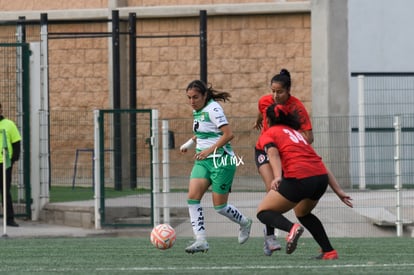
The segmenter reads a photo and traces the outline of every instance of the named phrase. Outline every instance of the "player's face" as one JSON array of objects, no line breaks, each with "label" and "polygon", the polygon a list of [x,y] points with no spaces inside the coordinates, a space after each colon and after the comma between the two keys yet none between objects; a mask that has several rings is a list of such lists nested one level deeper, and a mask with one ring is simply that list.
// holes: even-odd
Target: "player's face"
[{"label": "player's face", "polygon": [[198,111],[202,109],[205,105],[207,94],[204,95],[197,90],[195,89],[191,89],[186,92],[189,102],[189,103],[194,110]]},{"label": "player's face", "polygon": [[275,102],[279,104],[285,104],[287,100],[288,100],[290,95],[289,90],[285,89],[280,82],[275,82],[271,84],[271,89]]}]

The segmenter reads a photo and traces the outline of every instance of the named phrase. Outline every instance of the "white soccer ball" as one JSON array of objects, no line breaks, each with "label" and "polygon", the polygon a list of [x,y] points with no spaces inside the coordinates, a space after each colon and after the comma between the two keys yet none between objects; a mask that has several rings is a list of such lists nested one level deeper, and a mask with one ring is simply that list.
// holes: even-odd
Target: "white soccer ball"
[{"label": "white soccer ball", "polygon": [[150,240],[153,245],[157,248],[163,250],[171,248],[174,244],[176,239],[176,233],[173,227],[168,224],[159,224],[152,229],[150,236]]}]

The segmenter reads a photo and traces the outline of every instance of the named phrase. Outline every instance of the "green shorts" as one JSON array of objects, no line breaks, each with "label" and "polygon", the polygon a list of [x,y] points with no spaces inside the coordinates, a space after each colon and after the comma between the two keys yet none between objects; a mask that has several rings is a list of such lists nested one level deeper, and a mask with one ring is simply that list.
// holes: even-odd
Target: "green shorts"
[{"label": "green shorts", "polygon": [[218,165],[214,162],[213,158],[206,158],[208,159],[198,161],[196,160],[190,175],[190,179],[195,178],[200,178],[209,179],[212,186],[212,191],[219,194],[226,194],[230,192],[236,170],[236,164],[230,162],[223,165]]}]

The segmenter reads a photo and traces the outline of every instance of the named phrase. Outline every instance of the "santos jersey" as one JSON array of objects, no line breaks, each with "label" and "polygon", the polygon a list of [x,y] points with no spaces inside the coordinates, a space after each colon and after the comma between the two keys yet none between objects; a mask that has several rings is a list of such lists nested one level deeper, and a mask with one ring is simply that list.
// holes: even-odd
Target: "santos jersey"
[{"label": "santos jersey", "polygon": [[[204,108],[198,111],[193,110],[193,116],[194,120],[193,125],[193,131],[197,139],[196,146],[196,151],[197,153],[205,149],[212,147],[219,140],[222,135],[222,133],[219,128],[223,126],[229,124],[223,110],[220,104],[213,100],[210,100]],[[218,148],[216,152],[216,157],[221,156],[225,152],[233,157],[234,153],[229,142],[222,148]],[[213,157],[212,153],[209,157]]]}]

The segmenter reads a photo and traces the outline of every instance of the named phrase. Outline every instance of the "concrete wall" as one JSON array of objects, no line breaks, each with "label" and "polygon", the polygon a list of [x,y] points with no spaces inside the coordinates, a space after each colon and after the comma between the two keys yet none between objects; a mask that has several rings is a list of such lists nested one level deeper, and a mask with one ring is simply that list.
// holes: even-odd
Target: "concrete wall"
[{"label": "concrete wall", "polygon": [[349,173],[349,124],[348,117],[349,113],[348,56],[348,22],[347,1],[337,0],[314,0],[312,3],[312,94],[313,126],[315,130],[315,139],[314,146],[321,149],[317,151],[323,158],[336,177],[341,179],[341,184],[350,186]]},{"label": "concrete wall", "polygon": [[[255,116],[257,99],[264,94],[269,93],[269,82],[272,76],[282,68],[286,68],[291,71],[293,83],[292,93],[302,99],[311,112],[311,38],[309,2],[281,2],[267,1],[270,3],[235,5],[201,5],[180,7],[161,7],[153,8],[131,7],[119,8],[121,15],[125,18],[129,12],[136,12],[138,20],[137,31],[139,35],[180,34],[197,34],[199,29],[198,11],[206,8],[208,16],[208,78],[215,88],[230,92],[233,97],[231,103],[225,105],[228,116]],[[199,77],[199,42],[197,38],[179,38],[161,39],[137,39],[137,54],[138,108],[159,108],[161,118],[187,118],[191,113],[191,109],[185,103],[184,89],[191,80]],[[50,78],[51,110],[68,109],[90,109],[107,107],[111,103],[107,93],[111,87],[107,65],[110,61],[110,53],[106,39],[63,39],[50,41]],[[82,16],[86,18],[108,18],[109,9],[82,10],[73,12],[63,9],[67,5],[61,2],[62,10],[48,10],[46,4],[41,1],[28,4],[25,11],[20,1],[16,1],[16,9],[22,8],[21,12],[2,12],[2,18],[17,19],[18,15],[25,16],[29,19],[40,19],[40,10],[48,13],[49,19],[65,18]],[[54,32],[87,31],[106,31],[108,26],[90,23],[89,25],[63,25],[50,27]],[[3,10],[14,10],[10,5],[3,4]],[[101,1],[96,1],[95,6],[102,6]],[[52,4],[49,9],[57,9]]]},{"label": "concrete wall", "polygon": [[[302,99],[311,113],[311,43],[310,2],[274,2],[265,3],[190,5],[191,6],[118,7],[122,19],[126,19],[130,11],[137,14],[137,32],[139,36],[199,34],[199,10],[207,9],[208,69],[208,79],[215,89],[229,91],[232,95],[231,101],[223,105],[228,116],[232,118],[232,128],[238,134],[232,145],[239,146],[238,152],[250,163],[239,169],[240,175],[256,175],[252,153],[257,134],[252,128],[257,111],[257,101],[259,97],[270,92],[269,86],[271,77],[283,68],[290,70],[292,77],[292,93]],[[111,56],[109,38],[80,38],[76,39],[49,39],[49,81],[51,125],[51,160],[55,168],[51,176],[71,179],[75,151],[79,148],[93,148],[92,110],[112,108]],[[176,135],[176,146],[186,140],[191,133],[191,110],[185,95],[185,88],[190,81],[199,78],[199,38],[181,37],[168,38],[137,38],[137,108],[159,109],[160,119],[176,119],[169,126]],[[50,20],[75,18],[104,19],[110,16],[110,9],[103,8],[74,10],[56,9],[49,10],[39,4],[35,9],[1,13],[1,18],[12,20],[25,15],[27,20],[39,20],[41,12],[47,12]],[[51,23],[48,31],[53,33],[70,32],[107,32],[110,27],[107,23],[71,24],[55,24]],[[40,30],[35,23],[27,29],[28,39],[38,41]],[[0,40],[6,38],[14,42],[15,29],[9,28],[4,32],[0,25]],[[124,72],[121,106],[128,106]],[[184,159],[179,153],[174,150],[169,157],[174,161]],[[114,9],[120,2],[110,1],[109,5]],[[89,165],[88,154],[82,154],[85,162]],[[128,57],[127,49],[123,48],[121,55]],[[176,173],[182,173],[183,169],[170,169]],[[90,169],[86,168],[84,173],[89,174]],[[180,120],[186,119],[190,122],[184,123]]]}]

